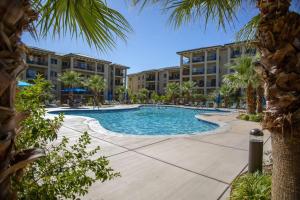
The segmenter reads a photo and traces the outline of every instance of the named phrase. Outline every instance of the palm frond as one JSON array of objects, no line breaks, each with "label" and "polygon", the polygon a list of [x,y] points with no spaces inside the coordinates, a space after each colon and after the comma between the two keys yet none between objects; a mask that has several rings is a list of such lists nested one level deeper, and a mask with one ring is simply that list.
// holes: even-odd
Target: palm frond
[{"label": "palm frond", "polygon": [[148,4],[154,4],[161,3],[164,10],[171,11],[171,15],[170,16],[169,21],[175,28],[179,27],[184,24],[192,22],[197,22],[201,20],[199,19],[204,19],[204,25],[206,26],[210,20],[217,22],[219,26],[225,29],[225,26],[227,23],[232,24],[236,18],[236,12],[239,7],[241,7],[243,0],[211,0],[150,0],[132,0],[134,5],[142,5],[142,7]]},{"label": "palm frond", "polygon": [[120,38],[125,41],[126,41],[127,36],[125,35],[133,30],[125,18],[117,11],[111,8],[102,0],[33,0],[33,5],[39,14],[39,18],[36,24],[40,37],[44,37],[50,35],[54,37],[60,36],[64,36],[68,33],[71,33],[71,36],[76,38],[80,37],[87,41],[90,46],[94,45],[99,50],[105,51],[114,47],[116,37]]},{"label": "palm frond", "polygon": [[255,39],[255,36],[256,32],[260,19],[260,15],[256,15],[258,16],[254,16],[248,23],[243,26],[241,30],[237,32],[236,36],[236,40],[239,41],[244,41],[249,42]]}]

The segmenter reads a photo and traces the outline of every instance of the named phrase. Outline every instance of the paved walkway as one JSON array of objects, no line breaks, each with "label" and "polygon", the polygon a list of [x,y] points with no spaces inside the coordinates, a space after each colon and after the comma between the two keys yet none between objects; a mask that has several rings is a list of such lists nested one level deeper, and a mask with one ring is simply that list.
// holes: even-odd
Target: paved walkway
[{"label": "paved walkway", "polygon": [[[85,119],[80,117],[66,118],[62,128],[60,130],[60,135],[64,135],[70,138],[71,142],[75,142],[83,131],[88,131],[92,138],[92,142],[91,147],[100,146],[102,150],[100,154],[107,156],[111,163],[112,168],[121,173],[121,177],[115,179],[104,183],[98,182],[92,185],[88,194],[82,199],[119,200],[197,200],[204,200],[225,199],[229,196],[231,182],[238,174],[247,169],[248,151],[249,133],[249,129],[261,127],[258,123],[243,121],[236,119],[236,113],[224,116],[204,116],[205,119],[222,122],[228,125],[226,129],[216,134],[186,136],[182,137],[155,137],[149,138],[126,136],[120,136],[103,134],[92,131],[86,123],[84,123]],[[265,133],[265,150],[270,149],[269,133]]]}]

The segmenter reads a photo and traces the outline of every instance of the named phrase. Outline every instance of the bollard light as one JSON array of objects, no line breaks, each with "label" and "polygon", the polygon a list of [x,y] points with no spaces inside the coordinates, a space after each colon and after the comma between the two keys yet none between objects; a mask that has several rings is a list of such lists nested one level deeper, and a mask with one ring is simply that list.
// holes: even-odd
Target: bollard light
[{"label": "bollard light", "polygon": [[259,129],[253,129],[250,131],[249,146],[249,156],[248,171],[249,173],[253,173],[257,171],[262,172],[263,154],[263,132]]}]

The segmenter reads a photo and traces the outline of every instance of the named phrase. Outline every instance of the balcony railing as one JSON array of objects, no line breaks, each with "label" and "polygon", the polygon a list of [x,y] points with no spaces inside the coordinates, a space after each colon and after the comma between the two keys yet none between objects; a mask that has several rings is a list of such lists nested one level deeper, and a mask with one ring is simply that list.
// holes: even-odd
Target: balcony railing
[{"label": "balcony railing", "polygon": [[217,58],[216,54],[211,54],[207,56],[207,60],[210,61],[215,61]]},{"label": "balcony railing", "polygon": [[194,68],[192,72],[193,75],[197,75],[204,74],[204,68]]},{"label": "balcony railing", "polygon": [[179,75],[175,75],[169,76],[169,80],[176,80],[180,79],[180,75],[178,74]]},{"label": "balcony railing", "polygon": [[189,70],[183,70],[183,75],[189,75]]},{"label": "balcony railing", "polygon": [[104,72],[104,68],[102,67],[97,67],[97,72]]},{"label": "balcony railing", "polygon": [[116,71],[115,74],[117,76],[123,76],[123,73],[118,71]]},{"label": "balcony railing", "polygon": [[95,71],[95,68],[92,66],[88,65],[84,66],[85,65],[80,65],[76,64],[75,66],[74,64],[74,68],[79,69],[91,71]]},{"label": "balcony railing", "polygon": [[205,58],[204,60],[204,56],[199,56],[201,57],[193,57],[192,60],[193,63],[202,62],[204,62]]},{"label": "balcony railing", "polygon": [[208,67],[207,70],[207,74],[215,74],[216,72],[216,67]]},{"label": "balcony railing", "polygon": [[241,54],[240,50],[235,50],[231,52],[231,58],[236,58],[241,56]]},{"label": "balcony railing", "polygon": [[145,81],[155,81],[155,77],[149,77],[145,79],[147,80]]},{"label": "balcony railing", "polygon": [[48,62],[46,61],[35,61],[27,59],[27,61],[26,59],[27,64],[32,64],[41,65],[48,66]]}]

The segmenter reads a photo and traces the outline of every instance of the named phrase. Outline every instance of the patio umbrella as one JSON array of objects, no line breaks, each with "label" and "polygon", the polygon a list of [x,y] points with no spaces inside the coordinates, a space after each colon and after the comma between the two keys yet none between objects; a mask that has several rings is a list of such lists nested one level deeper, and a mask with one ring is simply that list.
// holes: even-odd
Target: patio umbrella
[{"label": "patio umbrella", "polygon": [[83,93],[87,92],[87,90],[82,88],[67,88],[60,91],[65,92],[72,92],[79,93]]},{"label": "patio umbrella", "polygon": [[33,85],[32,84],[22,81],[18,81],[18,82],[17,86],[20,87],[25,87]]}]

